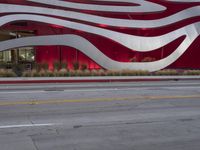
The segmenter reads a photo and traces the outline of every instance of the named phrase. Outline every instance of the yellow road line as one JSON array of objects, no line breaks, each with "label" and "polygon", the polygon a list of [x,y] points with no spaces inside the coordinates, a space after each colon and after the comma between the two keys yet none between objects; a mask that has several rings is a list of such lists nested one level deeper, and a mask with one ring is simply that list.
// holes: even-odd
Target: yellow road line
[{"label": "yellow road line", "polygon": [[200,100],[200,95],[187,95],[185,96],[179,95],[175,96],[142,96],[128,97],[110,98],[100,98],[82,99],[77,99],[59,100],[42,100],[24,101],[14,101],[10,102],[2,101],[0,102],[0,106],[18,105],[32,105],[49,104],[55,104],[70,103],[74,103],[91,102],[103,102],[116,101],[133,100],[154,100],[171,99],[188,99],[186,98],[196,99]]}]

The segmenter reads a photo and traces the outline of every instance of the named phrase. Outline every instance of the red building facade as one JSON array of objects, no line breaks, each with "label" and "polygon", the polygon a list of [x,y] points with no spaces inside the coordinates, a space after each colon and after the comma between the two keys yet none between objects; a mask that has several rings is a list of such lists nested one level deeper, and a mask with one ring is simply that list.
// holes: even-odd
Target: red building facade
[{"label": "red building facade", "polygon": [[[34,50],[34,60],[38,63],[48,63],[51,70],[55,61],[62,62],[67,62],[69,68],[72,68],[72,63],[77,62],[87,65],[89,69],[96,69],[103,68],[113,70],[128,69],[145,70],[154,71],[166,68],[179,68],[200,69],[200,40],[199,36],[200,30],[200,2],[196,0],[181,1],[177,0],[125,0],[121,1],[117,0],[96,1],[90,0],[67,0],[63,1],[57,0],[1,0],[0,5],[0,12],[1,16],[0,21],[1,25],[0,29],[2,33],[2,38],[0,43],[1,51],[10,50],[14,48],[27,47],[32,47]],[[3,35],[7,33],[7,37]]]}]

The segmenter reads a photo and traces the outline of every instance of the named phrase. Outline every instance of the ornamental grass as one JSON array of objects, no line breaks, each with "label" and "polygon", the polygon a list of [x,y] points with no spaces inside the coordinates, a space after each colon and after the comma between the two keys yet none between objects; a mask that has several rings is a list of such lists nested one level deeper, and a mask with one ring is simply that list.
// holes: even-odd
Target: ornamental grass
[{"label": "ornamental grass", "polygon": [[17,76],[12,70],[8,69],[0,69],[0,77],[16,77]]}]

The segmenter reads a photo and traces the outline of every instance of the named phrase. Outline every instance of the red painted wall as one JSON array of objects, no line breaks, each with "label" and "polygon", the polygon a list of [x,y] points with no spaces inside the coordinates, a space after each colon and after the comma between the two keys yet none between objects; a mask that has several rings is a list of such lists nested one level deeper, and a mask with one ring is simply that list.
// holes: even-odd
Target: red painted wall
[{"label": "red painted wall", "polygon": [[[79,35],[87,39],[92,43],[107,56],[117,61],[124,62],[129,62],[131,58],[136,57],[138,61],[142,60],[146,57],[151,57],[157,60],[167,56],[173,52],[183,40],[185,38],[182,37],[160,49],[150,52],[143,53],[141,52],[135,52],[117,43],[103,37],[85,32],[68,29],[53,25],[46,24],[34,22],[28,22],[28,26],[24,27],[19,27],[8,24],[0,28],[4,29],[15,30],[34,30],[36,35],[36,36],[41,35],[69,34],[74,34]],[[90,69],[96,68],[97,69],[101,67],[92,60],[80,52],[75,49],[69,47],[61,46],[37,46],[36,49],[36,59],[37,63],[48,62],[51,69],[54,61],[60,61],[67,62],[70,68],[72,68],[72,63],[77,60],[82,64],[87,64]],[[163,12],[151,13],[131,13],[127,14],[113,13],[106,13],[90,11],[83,11],[86,13],[94,14],[102,16],[107,16],[117,18],[128,18],[131,16],[132,19],[146,19],[148,20],[153,19],[157,19],[169,16],[187,8],[194,6],[200,5],[200,3],[173,3],[161,0],[149,0],[163,5],[167,7],[167,10]],[[110,27],[108,26],[85,22],[74,19],[73,21],[80,22],[91,25],[112,30],[130,34],[134,35],[149,36],[155,36],[170,32],[190,24],[200,21],[200,16],[196,17],[187,19],[164,27],[153,29],[145,29],[123,28]],[[179,59],[167,68],[200,68],[200,37],[198,37],[194,43],[190,47]],[[42,5],[29,2],[22,0],[1,0],[1,3],[23,4],[25,5],[30,4],[35,6],[46,7],[46,5]],[[55,8],[67,10],[79,11],[81,10],[76,10],[59,7],[53,7]],[[121,3],[110,3],[110,2],[106,4],[113,5],[122,5]],[[69,1],[78,2],[84,2],[80,0],[71,0]],[[134,5],[135,4],[123,3],[123,5]],[[83,1],[88,3],[90,1]],[[53,6],[47,6],[51,8]],[[100,3],[98,2],[92,2],[95,3]]]}]

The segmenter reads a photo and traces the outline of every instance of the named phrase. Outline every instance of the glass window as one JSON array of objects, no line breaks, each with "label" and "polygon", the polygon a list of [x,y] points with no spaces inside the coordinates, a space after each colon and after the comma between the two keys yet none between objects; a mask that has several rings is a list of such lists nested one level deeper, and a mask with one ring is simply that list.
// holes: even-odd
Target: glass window
[{"label": "glass window", "polygon": [[31,62],[35,60],[35,51],[33,47],[26,47],[22,48],[19,48],[19,61],[27,61]]},{"label": "glass window", "polygon": [[3,61],[3,52],[0,52],[0,61]]},{"label": "glass window", "polygon": [[26,49],[19,49],[19,59],[17,60],[22,61],[26,61]]},{"label": "glass window", "polygon": [[35,61],[35,52],[34,48],[31,48],[27,50],[26,53],[26,60],[29,61]]},{"label": "glass window", "polygon": [[[24,47],[26,48],[21,48],[9,50],[0,52],[0,61],[8,62],[12,62],[13,61],[16,59],[20,62],[31,62],[35,61],[35,51],[33,47]],[[16,58],[17,56],[18,55],[18,59]],[[18,54],[17,53],[18,50]]]},{"label": "glass window", "polygon": [[11,62],[11,51],[9,50],[5,51],[3,51],[3,61],[7,62]]}]

